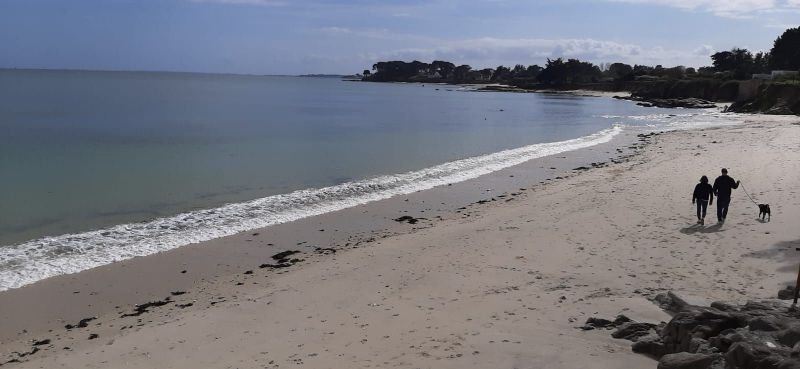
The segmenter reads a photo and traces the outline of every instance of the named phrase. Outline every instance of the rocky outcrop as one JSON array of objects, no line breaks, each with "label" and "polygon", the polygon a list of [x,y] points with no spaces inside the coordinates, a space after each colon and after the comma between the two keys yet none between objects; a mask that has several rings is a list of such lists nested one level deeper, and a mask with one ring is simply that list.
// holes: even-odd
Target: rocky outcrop
[{"label": "rocky outcrop", "polygon": [[645,354],[659,360],[658,369],[800,369],[800,311],[785,301],[777,300],[750,301],[743,305],[716,302],[707,307],[691,305],[673,294],[662,294],[655,298],[656,302],[675,314],[667,324],[659,325],[629,321],[619,324],[596,318],[587,322],[587,326],[598,328],[598,321],[603,328],[617,327],[612,336],[633,341],[633,352]]},{"label": "rocky outcrop", "polygon": [[707,100],[696,98],[647,98],[639,96],[634,96],[624,97],[616,96],[614,98],[634,101],[638,101],[637,105],[647,107],[674,108],[712,108],[716,107],[716,104]]},{"label": "rocky outcrop", "polygon": [[684,80],[664,80],[634,83],[630,87],[632,95],[645,99],[685,99],[692,98],[713,101],[735,101],[739,90],[738,81],[726,81],[715,79],[688,79]]},{"label": "rocky outcrop", "polygon": [[733,104],[728,110],[734,112],[760,113],[786,115],[800,115],[800,84],[792,83],[768,83],[760,86],[754,98]]}]

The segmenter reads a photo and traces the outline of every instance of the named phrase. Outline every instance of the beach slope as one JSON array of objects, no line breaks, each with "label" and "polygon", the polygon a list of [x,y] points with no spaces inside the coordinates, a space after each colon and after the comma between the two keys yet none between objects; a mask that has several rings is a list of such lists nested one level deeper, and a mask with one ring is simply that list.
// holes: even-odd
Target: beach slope
[{"label": "beach slope", "polygon": [[[636,320],[665,321],[670,318],[647,299],[669,289],[697,301],[734,300],[774,297],[778,289],[793,282],[800,255],[794,248],[800,246],[800,198],[797,186],[800,181],[800,126],[797,118],[752,116],[744,125],[655,135],[640,153],[624,162],[593,169],[545,184],[526,183],[526,191],[508,200],[476,205],[429,227],[368,242],[293,265],[284,272],[264,276],[261,270],[201,286],[204,296],[213,296],[213,302],[156,314],[158,306],[139,315],[102,320],[103,325],[70,330],[56,342],[41,345],[44,349],[8,367],[44,368],[295,368],[655,368],[657,362],[631,352],[628,341],[610,339],[608,331],[584,331],[577,329],[588,317],[624,314]],[[712,206],[705,226],[697,226],[690,194],[701,174],[715,178],[722,166],[729,168],[731,176],[741,181],[752,197],[773,207],[771,222],[757,221],[758,209],[739,188],[735,191],[727,223],[717,226]],[[21,349],[18,342],[6,346]]]}]

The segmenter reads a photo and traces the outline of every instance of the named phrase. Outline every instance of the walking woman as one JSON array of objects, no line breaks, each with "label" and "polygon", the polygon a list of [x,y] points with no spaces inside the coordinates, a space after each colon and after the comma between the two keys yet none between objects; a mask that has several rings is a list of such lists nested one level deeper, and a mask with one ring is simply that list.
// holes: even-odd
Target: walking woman
[{"label": "walking woman", "polygon": [[705,175],[701,177],[700,182],[696,186],[694,190],[692,201],[693,204],[697,203],[697,210],[698,224],[703,225],[708,205],[713,205],[713,197],[714,199],[713,189],[709,182],[708,178]]}]

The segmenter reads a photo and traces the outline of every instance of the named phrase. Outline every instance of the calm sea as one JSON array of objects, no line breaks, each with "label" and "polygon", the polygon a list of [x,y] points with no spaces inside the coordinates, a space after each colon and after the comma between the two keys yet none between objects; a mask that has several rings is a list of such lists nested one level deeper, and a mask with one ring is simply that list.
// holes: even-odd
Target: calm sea
[{"label": "calm sea", "polygon": [[730,121],[713,112],[641,108],[629,102],[601,98],[535,94],[481,93],[454,86],[347,82],[339,79],[175,73],[0,70],[0,290],[17,287],[53,275],[69,273],[121,259],[165,250],[186,244],[470,178],[534,158],[606,142],[626,127],[651,126],[655,129],[688,128]]}]

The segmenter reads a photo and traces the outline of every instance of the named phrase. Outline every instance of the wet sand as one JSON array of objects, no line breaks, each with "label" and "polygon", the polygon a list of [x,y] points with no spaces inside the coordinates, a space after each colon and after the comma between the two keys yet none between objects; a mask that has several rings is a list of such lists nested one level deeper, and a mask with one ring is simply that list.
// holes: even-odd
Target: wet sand
[{"label": "wet sand", "polygon": [[[621,137],[608,144],[533,161],[477,179],[114,264],[0,293],[0,362],[19,359],[8,367],[290,367],[318,368],[367,367],[506,368],[522,367],[575,368],[590,360],[595,368],[654,367],[654,361],[630,352],[627,341],[612,340],[605,332],[583,332],[575,328],[592,315],[609,316],[620,312],[652,322],[669,318],[646,299],[667,289],[709,300],[775,296],[777,289],[793,279],[798,259],[793,250],[800,237],[796,224],[800,205],[797,195],[800,127],[797,118],[752,116],[744,126],[667,133],[648,137]],[[737,189],[727,225],[696,227],[690,193],[699,175],[715,176],[721,166],[729,167],[734,178],[741,179],[753,196],[771,202],[775,216],[770,223],[757,222],[755,206]],[[280,261],[270,257],[285,250],[301,251]],[[412,217],[413,224],[394,220],[402,216]]]}]

